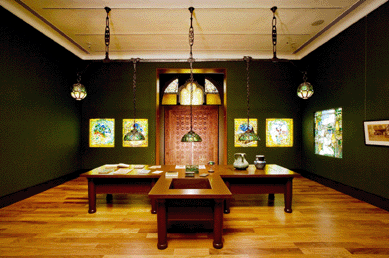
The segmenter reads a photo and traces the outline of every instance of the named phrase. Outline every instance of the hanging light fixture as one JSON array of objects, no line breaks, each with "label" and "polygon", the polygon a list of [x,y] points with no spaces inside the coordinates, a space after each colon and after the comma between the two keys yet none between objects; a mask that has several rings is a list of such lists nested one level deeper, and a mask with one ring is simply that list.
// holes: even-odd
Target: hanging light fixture
[{"label": "hanging light fixture", "polygon": [[106,19],[105,36],[105,52],[106,50],[104,62],[108,62],[110,61],[109,56],[109,52],[110,36],[109,19],[109,12],[112,10],[108,7],[103,8],[105,9],[107,14]]},{"label": "hanging light fixture", "polygon": [[193,19],[193,14],[194,8],[190,6],[189,10],[191,14],[190,22],[189,37],[190,52],[190,56],[188,60],[190,64],[190,131],[182,137],[181,142],[201,142],[202,140],[200,136],[193,131],[193,124],[192,109],[193,89],[194,84],[193,71],[193,63],[194,59],[193,58],[192,49],[194,41],[194,31],[192,23]]},{"label": "hanging light fixture", "polygon": [[81,81],[81,73],[77,73],[77,83],[73,84],[73,86],[71,94],[72,97],[77,100],[81,100],[85,98],[87,95],[86,89],[85,86],[80,83]]},{"label": "hanging light fixture", "polygon": [[299,85],[297,90],[297,94],[300,98],[305,99],[306,99],[310,98],[313,94],[314,93],[313,86],[308,82],[307,81],[307,75],[306,77],[307,72],[304,72],[303,78],[304,82]]},{"label": "hanging light fixture", "polygon": [[273,52],[273,56],[271,60],[273,62],[289,62],[289,60],[287,59],[279,59],[277,56],[276,49],[277,51],[277,26],[276,28],[277,21],[275,13],[277,9],[276,5],[269,9],[273,12],[272,25],[272,40]]},{"label": "hanging light fixture", "polygon": [[143,134],[137,129],[136,122],[136,67],[137,61],[138,63],[140,59],[138,58],[136,59],[132,59],[133,63],[134,70],[133,79],[133,101],[134,109],[133,114],[134,118],[133,129],[124,136],[124,141],[140,141],[145,140],[145,138]]},{"label": "hanging light fixture", "polygon": [[255,132],[252,126],[250,128],[249,119],[249,109],[250,111],[249,104],[249,64],[252,59],[251,57],[247,56],[246,55],[243,59],[246,63],[247,84],[247,127],[246,131],[239,136],[238,140],[247,142],[256,141],[261,140]]}]

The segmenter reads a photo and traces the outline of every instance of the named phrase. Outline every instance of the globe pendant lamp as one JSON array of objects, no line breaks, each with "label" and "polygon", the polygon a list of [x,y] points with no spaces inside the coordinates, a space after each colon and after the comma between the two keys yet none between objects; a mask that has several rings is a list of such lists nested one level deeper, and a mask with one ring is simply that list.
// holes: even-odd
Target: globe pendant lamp
[{"label": "globe pendant lamp", "polygon": [[252,126],[250,128],[249,119],[249,75],[249,64],[252,59],[251,57],[246,56],[242,59],[246,62],[247,82],[247,88],[246,86],[247,92],[247,118],[248,116],[247,123],[247,127],[246,131],[239,136],[238,140],[241,141],[248,142],[261,140],[255,132]]},{"label": "globe pendant lamp", "polygon": [[77,83],[74,84],[72,90],[71,95],[74,99],[79,100],[80,100],[84,99],[87,95],[86,89],[85,86],[80,83],[81,79],[81,75],[79,74],[78,73]]},{"label": "globe pendant lamp", "polygon": [[193,89],[194,84],[193,71],[193,63],[194,59],[193,58],[192,49],[194,41],[194,30],[192,25],[194,8],[190,6],[189,10],[191,14],[190,22],[189,37],[190,53],[190,57],[188,60],[190,64],[190,131],[183,136],[181,140],[181,142],[201,142],[202,140],[200,136],[196,133],[193,130],[193,124],[192,109]]},{"label": "globe pendant lamp", "polygon": [[132,59],[133,63],[134,70],[133,81],[133,98],[134,112],[133,114],[134,118],[133,129],[124,136],[124,141],[140,141],[145,140],[145,138],[143,134],[138,130],[135,118],[136,118],[136,97],[135,99],[136,93],[136,63],[140,60],[138,59]]},{"label": "globe pendant lamp", "polygon": [[304,82],[300,84],[297,90],[297,94],[300,98],[305,99],[306,99],[310,98],[313,94],[314,92],[313,87],[307,80],[306,72],[304,72],[304,74],[303,78]]}]

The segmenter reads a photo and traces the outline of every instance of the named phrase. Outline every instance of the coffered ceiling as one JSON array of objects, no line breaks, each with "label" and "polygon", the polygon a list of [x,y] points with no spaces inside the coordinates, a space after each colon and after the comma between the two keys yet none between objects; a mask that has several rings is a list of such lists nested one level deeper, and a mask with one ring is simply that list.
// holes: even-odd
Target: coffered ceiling
[{"label": "coffered ceiling", "polygon": [[112,8],[109,14],[110,37],[109,54],[110,59],[126,59],[137,58],[153,60],[187,60],[189,56],[188,32],[190,24],[190,14],[188,7],[195,7],[193,23],[195,36],[193,48],[193,57],[197,60],[228,60],[241,59],[245,56],[250,56],[256,59],[269,59],[273,56],[272,33],[272,22],[273,14],[270,8],[277,5],[277,58],[300,59],[381,5],[388,0],[328,0],[324,1],[310,0],[247,0],[243,1],[221,0],[113,0],[0,0],[2,6],[82,59],[103,59],[105,55],[105,45],[104,36],[107,14],[104,7]]}]

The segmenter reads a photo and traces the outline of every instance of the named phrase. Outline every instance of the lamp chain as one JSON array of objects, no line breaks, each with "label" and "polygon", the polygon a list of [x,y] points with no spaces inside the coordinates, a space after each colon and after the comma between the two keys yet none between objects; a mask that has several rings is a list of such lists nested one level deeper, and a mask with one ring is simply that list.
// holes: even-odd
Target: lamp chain
[{"label": "lamp chain", "polygon": [[276,21],[275,11],[277,10],[277,6],[276,8],[275,6],[271,8],[271,9],[273,13],[272,26],[272,36],[273,52],[273,58],[276,58],[276,53],[277,37],[277,30],[276,26],[277,20]]},{"label": "lamp chain", "polygon": [[307,72],[303,72],[303,79],[305,83],[307,80]]},{"label": "lamp chain", "polygon": [[247,119],[248,117],[247,126],[248,130],[249,128],[249,109],[250,111],[249,102],[250,95],[249,86],[249,79],[250,81],[249,74],[249,64],[252,58],[248,56],[245,56],[244,59],[246,62],[246,66],[247,82]]},{"label": "lamp chain", "polygon": [[105,35],[105,46],[106,54],[105,59],[107,60],[109,59],[108,55],[109,51],[110,37],[109,19],[109,15],[108,15],[111,10],[109,7],[105,7],[104,9],[106,10],[107,14],[106,20]]},{"label": "lamp chain", "polygon": [[136,109],[136,65],[139,60],[140,59],[132,59],[133,63],[134,70],[133,79],[133,97],[134,113],[134,122],[133,126],[135,130]]},{"label": "lamp chain", "polygon": [[194,37],[193,20],[193,12],[194,8],[192,7],[189,8],[189,9],[191,13],[190,23],[189,34],[190,55],[189,61],[190,65],[190,131],[192,131],[193,127],[192,109],[193,89],[194,80],[193,73],[193,63],[194,59],[193,58],[192,48],[194,43]]}]

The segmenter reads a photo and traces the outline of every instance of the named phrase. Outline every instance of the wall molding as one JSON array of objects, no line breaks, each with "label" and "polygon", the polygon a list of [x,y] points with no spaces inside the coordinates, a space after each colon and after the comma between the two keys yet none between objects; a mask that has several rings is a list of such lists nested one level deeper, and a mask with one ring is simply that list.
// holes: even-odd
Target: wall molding
[{"label": "wall molding", "polygon": [[385,198],[381,196],[370,193],[357,188],[352,187],[339,182],[317,175],[313,173],[302,170],[293,170],[300,174],[304,177],[328,187],[348,195],[357,199],[373,205],[379,208],[389,211],[389,199]]},{"label": "wall molding", "polygon": [[10,205],[40,193],[54,187],[62,184],[68,181],[72,180],[76,178],[82,173],[89,171],[87,170],[78,170],[78,171],[68,174],[52,180],[33,186],[19,191],[2,197],[0,197],[0,208],[2,208]]}]

